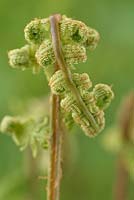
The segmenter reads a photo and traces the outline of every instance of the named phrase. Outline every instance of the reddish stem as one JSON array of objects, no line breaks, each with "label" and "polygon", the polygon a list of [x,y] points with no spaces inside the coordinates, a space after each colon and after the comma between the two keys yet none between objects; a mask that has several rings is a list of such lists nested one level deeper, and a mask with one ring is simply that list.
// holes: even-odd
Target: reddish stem
[{"label": "reddish stem", "polygon": [[[60,98],[58,95],[52,94],[51,97],[52,110],[51,113],[51,132],[52,130],[50,153],[50,166],[49,173],[48,186],[48,190],[47,199],[50,200],[59,200],[60,193],[60,189],[61,171],[61,154],[62,136],[62,132],[60,126]],[[54,17],[57,21],[58,24],[59,19],[60,18],[56,17],[60,15],[55,15],[50,17],[51,30],[52,40],[52,44],[55,31],[54,25],[53,23],[53,19]],[[54,67],[55,67],[55,71],[59,70],[59,65],[56,63]]]}]

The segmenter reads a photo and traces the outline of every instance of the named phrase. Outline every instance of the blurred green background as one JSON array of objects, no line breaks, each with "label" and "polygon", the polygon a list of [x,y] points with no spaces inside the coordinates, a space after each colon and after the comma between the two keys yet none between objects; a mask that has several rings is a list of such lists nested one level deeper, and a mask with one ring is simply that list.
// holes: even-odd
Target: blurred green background
[{"label": "blurred green background", "polygon": [[[9,110],[9,103],[15,99],[19,99],[25,101],[30,98],[43,96],[49,92],[46,80],[43,73],[35,76],[29,71],[22,72],[18,70],[12,70],[8,64],[7,54],[8,50],[20,47],[25,44],[23,30],[26,24],[35,17],[44,18],[54,13],[58,13],[65,14],[70,17],[83,21],[90,26],[98,30],[101,36],[101,40],[96,50],[89,53],[87,62],[77,67],[80,72],[86,71],[90,74],[91,80],[95,83],[103,82],[104,83],[112,84],[116,96],[112,104],[106,113],[106,128],[111,124],[115,123],[118,107],[123,96],[133,89],[134,85],[134,38],[134,0],[82,0],[28,0],[0,0],[0,92],[0,119],[6,114],[11,114]],[[69,153],[72,160],[69,166],[64,169],[61,193],[61,200],[108,200],[113,199],[113,186],[115,179],[116,157],[104,151],[100,144],[101,135],[93,139],[87,138],[79,128],[75,128],[77,134],[70,137],[74,143],[72,148]],[[21,174],[17,186],[13,187],[15,181],[14,172],[23,170],[23,162],[24,154],[20,152],[10,138],[0,134],[0,200],[26,200],[25,195],[30,189],[29,183],[25,182],[19,183],[25,178]],[[45,195],[43,191],[45,187],[46,181],[38,179],[38,182],[40,195],[36,199],[45,199]],[[132,190],[133,184],[130,183],[128,200],[134,199],[134,193]],[[1,195],[2,191],[7,197]]]}]

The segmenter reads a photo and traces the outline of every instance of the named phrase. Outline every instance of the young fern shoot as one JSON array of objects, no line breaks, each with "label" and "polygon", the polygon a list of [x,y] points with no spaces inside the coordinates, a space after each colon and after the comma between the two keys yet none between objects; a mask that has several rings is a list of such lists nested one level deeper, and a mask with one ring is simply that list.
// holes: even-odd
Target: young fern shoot
[{"label": "young fern shoot", "polygon": [[[49,144],[50,154],[50,166],[48,180],[47,196],[49,200],[59,200],[61,173],[61,159],[62,137],[63,132],[61,129],[62,123],[69,130],[74,123],[79,125],[87,136],[92,137],[98,134],[103,129],[105,124],[104,111],[109,105],[114,96],[111,87],[105,84],[97,84],[91,91],[92,83],[87,73],[73,73],[74,65],[87,61],[86,51],[95,49],[100,37],[97,31],[89,27],[80,21],[74,20],[63,15],[57,14],[45,19],[35,19],[27,25],[24,31],[26,40],[28,44],[21,48],[9,51],[8,55],[9,57],[9,64],[14,68],[18,68],[23,70],[31,68],[34,73],[36,73],[43,69],[51,89],[51,118],[49,114],[51,127],[49,131],[50,140]],[[6,123],[6,119],[3,119],[2,128],[4,123],[7,125],[5,129],[1,128],[3,132],[11,132]],[[16,126],[12,126],[12,133],[16,134]],[[45,130],[44,132],[44,141],[45,139]],[[38,137],[36,134],[36,141]]]}]

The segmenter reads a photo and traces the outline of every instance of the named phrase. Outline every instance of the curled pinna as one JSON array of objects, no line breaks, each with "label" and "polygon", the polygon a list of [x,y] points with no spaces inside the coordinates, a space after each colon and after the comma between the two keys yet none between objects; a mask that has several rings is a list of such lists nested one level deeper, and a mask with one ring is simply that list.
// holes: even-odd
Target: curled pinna
[{"label": "curled pinna", "polygon": [[[67,84],[63,73],[62,70],[57,70],[59,71],[56,71],[54,75],[50,78],[49,83],[50,86],[53,93],[59,95],[60,95],[65,92],[68,92],[69,89]],[[79,88],[81,90],[86,89],[86,90],[92,87],[92,83],[87,73],[83,73],[81,74],[77,73],[73,73],[72,76],[72,78],[75,84],[76,88]]]},{"label": "curled pinna", "polygon": [[[64,111],[68,113],[71,113],[71,115],[74,121],[82,128],[86,135],[90,136],[94,136],[98,134],[104,127],[105,123],[104,112],[103,110],[109,105],[114,96],[113,91],[112,93],[111,87],[105,84],[98,84],[93,88],[93,92],[88,90],[92,87],[92,83],[87,73],[80,74],[76,73],[72,74],[72,78],[75,85],[81,96],[81,98],[87,109],[92,116],[98,128],[97,130],[95,129],[90,120],[85,114],[81,108],[81,106],[78,102],[75,96],[68,86],[65,80],[64,73],[60,70],[59,70],[52,76],[49,82],[49,84],[53,93],[56,94],[61,95],[61,106]],[[101,104],[97,103],[101,101]]]},{"label": "curled pinna", "polygon": [[74,43],[78,43],[85,46],[85,47],[94,50],[97,45],[99,41],[100,37],[98,32],[96,30],[89,27],[84,23],[80,21],[71,19],[72,18],[68,18],[65,16],[63,16],[61,22],[60,21],[60,26],[61,40],[62,38],[63,43],[67,43],[71,42]]},{"label": "curled pinna", "polygon": [[39,71],[40,67],[37,62],[35,56],[36,47],[32,45],[25,45],[25,46],[19,49],[10,50],[8,53],[9,61],[10,66],[13,68],[15,68],[23,70],[31,68],[33,71],[33,73]]},{"label": "curled pinna", "polygon": [[[68,45],[63,46],[64,59],[68,65],[77,64],[83,62],[85,62],[87,58],[86,54],[86,50],[85,47],[77,44],[72,45],[68,44]],[[54,54],[54,50],[53,49],[51,40],[45,40],[40,46],[36,53],[37,62],[38,62],[40,66],[45,67],[46,67],[55,63],[56,62],[56,58]]]},{"label": "curled pinna", "polygon": [[[9,64],[14,68],[22,69],[33,68],[33,72],[39,71],[39,67],[46,67],[52,65],[56,63],[56,59],[53,48],[50,27],[50,18],[45,18],[43,19],[35,19],[26,25],[24,32],[25,38],[28,44],[21,48],[9,51],[8,58],[9,56]],[[87,60],[86,49],[93,49],[97,46],[99,39],[99,34],[96,30],[89,27],[81,21],[71,19],[63,15],[59,23],[59,31],[61,43],[65,61],[69,67],[70,66],[84,62]]]},{"label": "curled pinna", "polygon": [[35,19],[33,20],[26,26],[24,30],[25,38],[28,43],[33,44],[39,45],[40,44],[44,41],[47,36],[47,32],[49,28],[49,19],[42,19],[44,20],[39,19]]}]

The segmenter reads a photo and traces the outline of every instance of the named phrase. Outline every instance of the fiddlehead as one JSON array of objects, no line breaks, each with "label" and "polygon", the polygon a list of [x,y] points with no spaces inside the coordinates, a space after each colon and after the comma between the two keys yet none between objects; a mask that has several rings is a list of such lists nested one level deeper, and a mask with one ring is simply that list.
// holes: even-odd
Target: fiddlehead
[{"label": "fiddlehead", "polygon": [[[25,33],[25,38],[29,44],[25,46],[20,49],[9,51],[9,58],[11,66],[24,69],[31,67],[36,66],[36,69],[40,69],[42,66],[45,71],[49,71],[51,65],[58,63],[61,70],[54,73],[51,69],[51,73],[49,83],[51,90],[54,94],[62,96],[61,101],[61,106],[63,110],[70,111],[71,115],[75,122],[81,126],[84,131],[86,130],[86,134],[91,136],[95,135],[103,129],[105,123],[103,110],[108,107],[110,103],[114,96],[110,86],[103,84],[99,84],[94,87],[92,92],[87,90],[92,87],[92,83],[89,77],[86,73],[80,74],[72,72],[72,66],[81,62],[85,62],[87,58],[86,54],[86,50],[90,49],[95,49],[98,43],[100,37],[98,32],[96,30],[89,27],[80,21],[74,20],[65,16],[62,16],[58,25],[53,19],[53,24],[55,28],[54,36],[55,37],[51,38],[50,26],[50,22],[51,18],[41,19],[36,19],[30,22],[26,27],[24,31]],[[95,130],[90,134],[89,128]]]},{"label": "fiddlehead", "polygon": [[[74,121],[82,128],[86,135],[93,136],[99,133],[103,129],[105,121],[103,111],[110,103],[114,96],[110,86],[99,84],[91,91],[92,83],[87,74],[86,73],[80,74],[72,72],[74,65],[86,61],[87,59],[86,51],[95,49],[99,40],[99,35],[97,31],[89,27],[82,22],[57,14],[45,19],[35,19],[28,24],[24,30],[25,38],[28,44],[20,49],[10,51],[8,55],[10,65],[14,68],[26,69],[31,68],[36,74],[42,67],[46,75],[52,92],[52,107],[51,130],[52,134],[51,136],[52,140],[50,144],[51,148],[51,164],[50,171],[48,197],[49,200],[59,200],[59,195],[60,179],[61,149],[60,112],[62,115],[62,119],[69,129]],[[24,122],[24,125],[20,120],[20,124],[25,126],[24,131],[22,129],[21,136],[25,131],[27,140],[26,144],[30,143],[33,152],[36,152],[36,144],[45,147],[44,143],[42,144],[43,137],[45,142],[44,133],[42,136],[42,127],[45,127],[45,131],[48,124],[44,124],[44,118],[41,120]],[[27,130],[32,127],[32,128],[37,134],[29,134]],[[13,134],[15,135],[18,133],[14,129]],[[17,120],[14,117],[11,121]],[[25,125],[28,123],[28,126]]]}]

